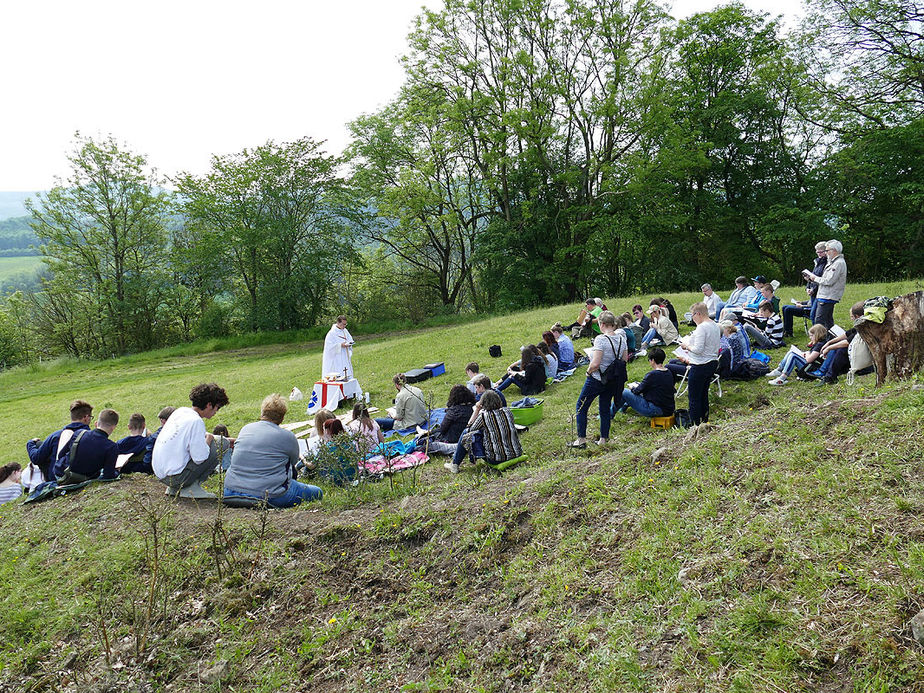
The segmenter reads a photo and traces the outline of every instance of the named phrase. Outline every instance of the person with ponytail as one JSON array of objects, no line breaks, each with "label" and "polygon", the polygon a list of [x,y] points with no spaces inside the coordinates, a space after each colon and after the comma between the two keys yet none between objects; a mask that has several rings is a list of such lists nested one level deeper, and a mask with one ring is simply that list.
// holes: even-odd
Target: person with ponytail
[{"label": "person with ponytail", "polygon": [[357,437],[357,445],[366,447],[365,453],[371,452],[377,448],[379,444],[384,443],[384,436],[378,423],[371,418],[365,404],[361,402],[357,402],[354,406],[352,412],[352,419],[348,425],[349,432]]}]

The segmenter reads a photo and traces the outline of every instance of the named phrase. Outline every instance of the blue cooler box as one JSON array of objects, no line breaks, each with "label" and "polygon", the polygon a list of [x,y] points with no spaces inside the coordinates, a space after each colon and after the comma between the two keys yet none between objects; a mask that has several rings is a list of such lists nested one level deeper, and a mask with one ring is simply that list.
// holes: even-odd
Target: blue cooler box
[{"label": "blue cooler box", "polygon": [[425,365],[424,368],[430,371],[432,378],[446,373],[444,362],[439,362]]}]

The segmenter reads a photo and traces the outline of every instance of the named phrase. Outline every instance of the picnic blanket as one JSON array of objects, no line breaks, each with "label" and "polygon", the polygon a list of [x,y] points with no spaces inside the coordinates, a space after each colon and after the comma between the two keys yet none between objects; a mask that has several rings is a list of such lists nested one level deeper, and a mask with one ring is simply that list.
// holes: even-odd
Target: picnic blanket
[{"label": "picnic blanket", "polygon": [[[429,419],[426,426],[423,426],[423,428],[429,429],[438,424],[440,424],[445,416],[446,408],[437,408],[432,410],[431,410]],[[417,433],[416,426],[415,426],[395,431],[397,430],[388,431],[384,433],[384,438],[395,437],[401,437]]]},{"label": "picnic blanket", "polygon": [[416,451],[411,453],[389,459],[382,455],[377,455],[366,460],[362,465],[369,474],[391,473],[418,466],[425,464],[430,458],[422,451]]}]

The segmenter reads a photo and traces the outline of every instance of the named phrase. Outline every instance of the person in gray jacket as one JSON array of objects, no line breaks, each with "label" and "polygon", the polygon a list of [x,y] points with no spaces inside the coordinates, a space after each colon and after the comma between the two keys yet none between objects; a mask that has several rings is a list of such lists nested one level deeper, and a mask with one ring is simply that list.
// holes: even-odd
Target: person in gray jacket
[{"label": "person in gray jacket", "polygon": [[834,323],[833,315],[834,307],[841,299],[846,288],[847,268],[842,252],[843,248],[842,244],[836,240],[830,240],[825,244],[827,263],[822,274],[817,275],[808,270],[803,270],[802,274],[806,280],[814,282],[818,285],[818,291],[816,296],[817,308],[814,323],[823,325],[830,330]]},{"label": "person in gray jacket", "polygon": [[319,499],[323,496],[320,488],[294,480],[296,464],[299,458],[299,446],[294,434],[280,426],[287,411],[287,402],[278,394],[271,394],[264,399],[261,406],[261,419],[242,428],[236,440],[230,466],[224,479],[224,495],[263,499],[270,505],[276,507],[289,507],[305,502]]}]

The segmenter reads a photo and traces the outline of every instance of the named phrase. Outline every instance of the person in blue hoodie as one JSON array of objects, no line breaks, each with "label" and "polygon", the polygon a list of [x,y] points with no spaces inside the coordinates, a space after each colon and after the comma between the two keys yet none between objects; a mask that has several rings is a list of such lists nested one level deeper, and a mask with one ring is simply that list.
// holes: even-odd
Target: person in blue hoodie
[{"label": "person in blue hoodie", "polygon": [[147,436],[143,460],[142,465],[152,470],[151,473],[153,473],[152,460],[153,449],[156,442],[157,438],[170,416],[175,411],[175,407],[171,406],[166,406],[159,412],[158,417],[160,424],[159,428],[154,432]]},{"label": "person in blue hoodie", "polygon": [[92,420],[92,405],[83,400],[76,400],[70,404],[71,423],[61,429],[54,432],[42,441],[38,438],[34,438],[28,441],[26,445],[28,455],[30,459],[30,480],[28,486],[33,488],[43,481],[54,479],[52,472],[55,463],[60,456],[66,444],[77,431],[84,430],[89,430],[89,425]]},{"label": "person in blue hoodie", "polygon": [[118,425],[119,414],[111,409],[105,409],[99,413],[95,429],[78,431],[67,444],[55,466],[54,473],[59,486],[74,484],[97,478],[114,479],[119,475],[116,466],[119,451],[118,445],[109,438]]},{"label": "person in blue hoodie", "polygon": [[[149,460],[146,465],[144,459],[149,440],[145,417],[139,413],[133,413],[130,417],[128,424],[129,435],[120,439],[117,443],[120,455],[130,455],[120,470],[120,474],[139,473],[154,474]],[[150,447],[153,448],[153,441]]]}]

